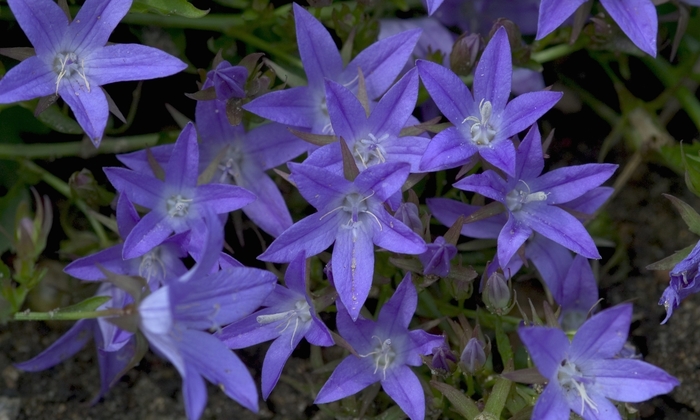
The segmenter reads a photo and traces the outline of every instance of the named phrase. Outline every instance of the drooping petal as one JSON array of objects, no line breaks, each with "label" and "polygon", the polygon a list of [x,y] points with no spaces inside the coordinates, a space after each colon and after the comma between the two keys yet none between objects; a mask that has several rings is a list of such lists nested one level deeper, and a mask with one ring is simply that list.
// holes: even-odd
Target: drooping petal
[{"label": "drooping petal", "polygon": [[492,199],[504,203],[506,198],[506,182],[495,172],[491,170],[488,170],[479,174],[475,174],[464,178],[453,184],[454,187],[462,190],[475,192]]},{"label": "drooping petal", "polygon": [[197,187],[193,202],[200,206],[205,207],[209,210],[217,214],[227,213],[241,208],[255,201],[257,196],[244,188],[238,186],[226,184],[206,184]]},{"label": "drooping petal", "polygon": [[376,216],[381,223],[381,229],[375,228],[372,241],[382,248],[395,252],[412,255],[420,254],[426,251],[426,245],[423,239],[410,228],[397,219],[389,215],[383,207],[377,207]]},{"label": "drooping petal", "polygon": [[553,107],[564,94],[560,92],[544,91],[526,93],[515,98],[506,105],[499,128],[499,134],[506,137],[510,137],[524,130],[528,127],[536,123],[538,119]]},{"label": "drooping petal", "polygon": [[497,168],[503,170],[506,174],[511,175],[515,173],[515,160],[516,152],[513,143],[509,140],[504,139],[499,141],[492,141],[490,147],[479,147],[478,150],[481,157],[487,162],[493,165]]},{"label": "drooping petal", "polygon": [[106,351],[97,347],[97,352],[101,383],[100,391],[90,403],[96,403],[100,398],[106,394],[114,383],[120,379],[119,374],[123,372],[127,365],[134,355],[136,346],[136,338],[132,335],[128,342],[116,351]]},{"label": "drooping petal", "polygon": [[337,206],[339,198],[350,190],[350,182],[338,174],[332,173],[325,169],[303,164],[289,163],[288,166],[292,172],[291,178],[298,187],[301,194],[310,204],[320,210],[325,209],[330,206]]},{"label": "drooping petal", "polygon": [[294,2],[294,15],[298,47],[307,77],[309,86],[313,89],[322,89],[325,78],[335,80],[340,74],[343,68],[343,63],[335,43],[326,28],[313,16],[302,7]]},{"label": "drooping petal", "polygon": [[425,394],[419,380],[407,365],[401,365],[388,372],[386,378],[381,381],[382,387],[385,391],[408,416],[412,420],[420,420],[425,418]]},{"label": "drooping petal", "polygon": [[559,208],[541,203],[530,203],[529,209],[519,211],[512,214],[524,225],[567,248],[590,259],[599,259],[600,256],[594,243],[590,235],[582,224],[574,217],[565,211]]},{"label": "drooping petal", "polygon": [[294,350],[298,345],[304,335],[305,331],[295,331],[295,335],[288,331],[273,342],[270,346],[263,362],[261,386],[263,399],[267,399],[280,378],[284,366]]},{"label": "drooping petal", "polygon": [[581,165],[559,168],[545,174],[529,183],[529,185],[532,191],[541,191],[547,193],[547,204],[554,204],[566,203],[579,197],[588,191],[598,186],[610,178],[619,165],[612,164],[586,164]]},{"label": "drooping petal", "polygon": [[280,235],[293,224],[292,218],[282,195],[274,181],[253,162],[244,162],[239,175],[236,179],[237,185],[244,188],[256,196],[256,200],[243,207],[245,214],[260,228],[271,235],[276,237]]},{"label": "drooping petal", "polygon": [[501,27],[496,32],[485,48],[474,73],[474,81],[473,88],[475,101],[479,101],[483,100],[491,102],[494,115],[499,115],[505,108],[510,94],[512,74],[512,61],[510,45],[505,28]]},{"label": "drooping petal", "polygon": [[[429,198],[426,201],[431,214],[445,226],[452,226],[460,216],[468,216],[480,209],[481,207],[471,205],[448,199],[440,198]],[[500,214],[485,219],[470,223],[464,225],[460,234],[473,238],[488,239],[497,238],[500,232],[507,220],[507,214]]]},{"label": "drooping petal", "polygon": [[56,3],[50,0],[9,0],[8,3],[17,21],[36,51],[38,57],[49,57],[55,55],[62,46],[66,32],[68,28],[68,20],[65,14]]},{"label": "drooping petal", "polygon": [[539,234],[535,234],[527,244],[525,250],[525,254],[526,258],[531,260],[537,269],[545,283],[559,304],[563,305],[560,299],[562,287],[566,287],[567,282],[565,280],[573,259],[570,251],[566,248]]},{"label": "drooping petal", "polygon": [[150,209],[153,209],[164,205],[162,197],[164,186],[163,182],[152,176],[140,174],[131,170],[123,168],[108,167],[103,169],[107,177],[116,190],[127,195],[129,199],[134,203]]},{"label": "drooping petal", "polygon": [[186,371],[183,377],[183,383],[182,381],[185,410],[188,419],[199,419],[204,411],[208,397],[206,387],[205,381],[193,366],[186,366]]},{"label": "drooping petal", "polygon": [[245,134],[243,141],[243,147],[245,151],[260,166],[262,170],[267,170],[288,162],[309,149],[309,144],[305,142],[290,132],[287,127],[276,123],[271,123],[257,127]]},{"label": "drooping petal", "polygon": [[558,27],[570,16],[575,12],[577,8],[583,4],[586,0],[569,0],[565,1],[559,0],[542,0],[539,10],[538,27],[536,38],[537,40],[541,39],[553,31]]},{"label": "drooping petal", "polygon": [[313,214],[296,223],[280,235],[258,259],[262,261],[279,262],[288,262],[293,260],[300,252],[304,252],[307,257],[314,256],[328,248],[335,240],[341,220],[339,212],[335,212],[324,217],[318,213]]},{"label": "drooping petal", "polygon": [[466,163],[479,149],[468,139],[464,135],[457,127],[450,127],[440,132],[430,141],[420,162],[420,170],[424,172],[432,172],[457,167]]},{"label": "drooping petal", "polygon": [[93,331],[96,321],[92,319],[83,319],[78,321],[63,335],[37,356],[27,361],[15,364],[14,366],[21,370],[34,372],[44,370],[54,366],[72,356],[82,349],[93,336]]},{"label": "drooping petal", "polygon": [[366,132],[368,124],[364,109],[355,95],[349,90],[343,86],[330,80],[326,80],[325,84],[326,100],[328,112],[334,133],[348,142],[359,141]]},{"label": "drooping petal", "polygon": [[87,88],[73,78],[67,79],[65,77],[59,87],[59,94],[72,110],[78,122],[95,146],[98,147],[105,130],[109,113],[107,99],[102,89],[95,85],[91,88]]},{"label": "drooping petal", "polygon": [[241,107],[245,110],[262,117],[286,125],[310,129],[314,126],[318,115],[321,111],[321,102],[317,98],[309,87],[303,86],[293,88],[270,92],[257,98]]},{"label": "drooping petal", "polygon": [[66,35],[74,52],[80,57],[84,54],[89,54],[94,50],[105,45],[116,26],[126,14],[131,6],[132,1],[126,0],[105,0],[103,1],[87,1],[80,9],[74,20],[69,25]]},{"label": "drooping petal", "polygon": [[156,48],[135,44],[115,44],[103,47],[94,51],[85,62],[85,71],[91,81],[101,86],[110,83],[134,80],[145,80],[169,76],[185,69],[187,65],[179,59]]},{"label": "drooping petal", "polygon": [[532,414],[532,418],[546,420],[557,420],[569,418],[570,413],[570,409],[563,390],[557,381],[553,381],[548,384],[543,392],[538,398]]},{"label": "drooping petal", "polygon": [[[368,124],[369,131],[378,137],[383,134],[398,135],[415,108],[418,92],[418,74],[415,69],[411,69],[394,85],[387,92],[372,111],[369,117]],[[340,134],[337,130],[335,134]]]},{"label": "drooping petal", "polygon": [[598,290],[596,281],[589,263],[587,259],[578,254],[573,260],[568,271],[560,285],[559,290],[550,288],[556,301],[562,306],[563,310],[579,310],[583,312],[589,311],[598,300]]},{"label": "drooping petal", "polygon": [[334,281],[340,299],[346,307],[353,320],[357,319],[361,308],[368,296],[372,283],[374,268],[374,247],[371,236],[363,226],[348,228],[341,227],[338,232],[332,255],[333,261],[332,266]]},{"label": "drooping petal", "polygon": [[361,51],[349,64],[337,81],[347,86],[355,82],[358,76],[358,68],[361,68],[365,79],[365,84],[369,99],[376,99],[390,87],[397,77],[410,57],[421,34],[421,29],[413,29],[378,41]]},{"label": "drooping petal", "polygon": [[4,77],[0,80],[0,103],[10,103],[33,99],[54,94],[56,90],[57,76],[53,69],[37,56],[32,56],[21,62],[7,72]]},{"label": "drooping petal", "polygon": [[569,340],[564,332],[558,329],[546,327],[528,327],[522,326],[518,328],[518,334],[525,345],[536,367],[543,376],[551,381],[555,380],[556,374],[562,362],[566,357],[570,346]]},{"label": "drooping petal", "polygon": [[197,186],[197,182],[199,159],[199,148],[197,142],[197,135],[193,123],[189,122],[182,131],[178,137],[165,170],[165,183],[169,188],[176,192],[182,192],[190,190]]},{"label": "drooping petal", "polygon": [[601,0],[602,5],[619,26],[625,34],[627,34],[634,44],[642,50],[653,57],[656,57],[657,47],[657,42],[658,22],[656,8],[653,2],[649,0],[640,1],[638,0]]},{"label": "drooping petal", "polygon": [[393,194],[400,190],[408,176],[410,168],[408,164],[401,162],[395,162],[371,166],[360,173],[355,180],[354,183],[358,190],[366,196],[372,195],[373,199],[379,202],[383,202],[390,198]]},{"label": "drooping petal", "polygon": [[675,387],[679,385],[679,381],[660,368],[639,360],[620,358],[622,359],[613,359],[597,360],[586,367],[585,374],[594,377],[596,387],[605,397],[624,402],[642,402],[655,396],[668,393]]},{"label": "drooping petal", "polygon": [[627,303],[615,306],[602,311],[592,317],[578,330],[571,343],[570,358],[576,363],[584,363],[589,360],[614,357],[620,350],[626,341],[629,330],[633,304]]},{"label": "drooping petal", "polygon": [[336,368],[328,380],[319,392],[314,402],[316,404],[329,403],[346,397],[355,394],[378,380],[377,375],[373,374],[372,367],[367,361],[351,355],[343,360]]},{"label": "drooping petal", "polygon": [[521,246],[522,246],[532,233],[532,229],[511,215],[499,234],[498,239],[497,253],[499,261],[501,262],[501,268],[505,269],[506,264],[511,260]]},{"label": "drooping petal", "polygon": [[433,100],[444,115],[455,125],[460,126],[466,117],[474,115],[478,115],[478,110],[474,103],[471,93],[462,80],[451,71],[445,67],[438,64],[422,60],[416,60],[416,66],[419,72],[420,77]]},{"label": "drooping petal", "polygon": [[410,273],[407,273],[392,296],[382,307],[379,313],[377,322],[381,325],[389,327],[386,333],[389,336],[393,336],[395,332],[406,330],[415,312],[417,304],[417,292],[412,280]]},{"label": "drooping petal", "polygon": [[163,212],[156,211],[152,211],[145,215],[126,238],[123,246],[122,257],[126,259],[136,258],[145,254],[160,244],[173,233],[173,229],[167,215]]}]

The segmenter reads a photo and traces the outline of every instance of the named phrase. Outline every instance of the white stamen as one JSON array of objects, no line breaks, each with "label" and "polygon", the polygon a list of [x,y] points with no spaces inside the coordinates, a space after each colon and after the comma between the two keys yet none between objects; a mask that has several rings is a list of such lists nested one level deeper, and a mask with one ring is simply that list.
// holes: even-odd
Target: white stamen
[{"label": "white stamen", "polygon": [[169,198],[166,203],[168,214],[172,217],[183,217],[187,215],[189,211],[189,206],[193,199],[189,199],[185,198],[179,194]]},{"label": "white stamen", "polygon": [[489,145],[495,136],[496,132],[495,128],[490,123],[490,119],[492,115],[492,105],[490,101],[486,101],[482,99],[479,105],[480,118],[473,116],[469,116],[462,121],[462,125],[468,121],[473,123],[470,128],[470,132],[472,140],[475,144],[480,146],[485,145]]},{"label": "white stamen", "polygon": [[380,337],[375,335],[371,337],[376,339],[380,342],[373,352],[358,356],[363,358],[365,357],[374,356],[375,364],[375,369],[373,373],[376,374],[379,369],[380,363],[383,362],[382,367],[383,379],[386,379],[386,371],[391,363],[395,360],[396,354],[391,345],[392,343],[390,338],[382,341]]}]

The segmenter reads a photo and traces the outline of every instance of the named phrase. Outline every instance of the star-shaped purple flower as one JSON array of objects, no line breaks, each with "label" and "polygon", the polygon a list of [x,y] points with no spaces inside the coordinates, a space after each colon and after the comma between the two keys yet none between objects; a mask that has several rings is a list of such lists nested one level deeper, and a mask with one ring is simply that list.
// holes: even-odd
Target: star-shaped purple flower
[{"label": "star-shaped purple flower", "polygon": [[417,292],[408,273],[393,295],[381,309],[376,322],[359,317],[355,322],[341,304],[339,306],[336,320],[339,333],[355,350],[358,355],[350,355],[339,364],[321,390],[316,398],[315,403],[326,403],[338,400],[354,394],[374,383],[380,382],[384,390],[412,420],[419,420],[425,418],[425,395],[419,380],[409,367],[423,364],[420,356],[430,354],[434,348],[443,345],[445,338],[419,330],[407,330],[417,306]]},{"label": "star-shaped purple flower", "polygon": [[[658,25],[656,9],[652,0],[600,0],[606,11],[635,45],[648,54],[655,57],[657,50],[657,39]],[[541,39],[556,29],[587,0],[542,0],[540,4],[538,28],[536,39]]]},{"label": "star-shaped purple flower", "polygon": [[334,243],[332,271],[335,285],[341,300],[346,306],[353,319],[357,318],[371,287],[374,269],[374,244],[391,251],[407,254],[422,254],[427,248],[422,238],[386,211],[383,204],[390,196],[399,191],[409,174],[409,165],[405,163],[385,163],[372,166],[361,172],[353,182],[325,169],[307,165],[290,163],[291,178],[304,198],[319,211],[299,221],[279,236],[259,258],[264,261],[277,262],[288,262],[294,260],[303,251],[307,257],[318,254]]},{"label": "star-shaped purple flower", "polygon": [[610,164],[588,164],[557,169],[540,176],[544,166],[541,138],[537,127],[533,126],[519,146],[515,161],[515,176],[508,176],[505,180],[493,170],[469,176],[455,183],[454,187],[467,191],[471,191],[500,202],[506,207],[508,218],[499,234],[497,256],[501,266],[504,270],[506,265],[534,231],[551,240],[571,250],[588,258],[596,259],[600,257],[593,241],[583,225],[572,215],[558,206],[576,199],[603,183],[613,174],[618,165]]},{"label": "star-shaped purple flower", "polygon": [[537,419],[567,419],[571,410],[585,419],[620,419],[619,411],[608,399],[625,402],[641,402],[660,394],[666,394],[679,384],[678,380],[661,369],[643,361],[616,357],[621,351],[627,339],[632,312],[632,304],[623,304],[600,312],[588,320],[576,333],[571,342],[562,330],[545,327],[519,327],[518,333],[540,373],[549,381],[543,393],[539,397],[531,417]]},{"label": "star-shaped purple flower", "polygon": [[500,27],[485,49],[475,71],[473,96],[461,80],[450,70],[437,64],[420,60],[416,62],[423,83],[440,110],[454,125],[436,135],[429,144],[420,164],[421,171],[434,171],[456,167],[467,163],[477,154],[488,162],[512,176],[515,172],[515,148],[509,138],[532,125],[562,97],[560,92],[543,91],[526,93],[508,102],[511,90],[512,68],[511,50],[506,31]]},{"label": "star-shaped purple flower", "polygon": [[82,128],[97,147],[102,137],[108,119],[108,101],[100,86],[121,81],[150,79],[172,75],[188,67],[182,61],[158,49],[135,44],[120,44],[106,45],[111,33],[130,8],[132,0],[87,0],[72,22],[55,2],[48,0],[8,0],[9,5],[14,15],[35,49],[36,55],[25,60],[10,70],[0,81],[0,103],[11,103],[56,94],[60,95],[70,107]]},{"label": "star-shaped purple flower", "polygon": [[403,68],[414,48],[420,35],[420,30],[409,31],[378,41],[360,53],[344,69],[342,59],[333,39],[325,27],[302,7],[294,2],[293,7],[296,27],[297,43],[309,85],[267,93],[245,105],[244,109],[260,116],[285,125],[298,127],[319,134],[332,134],[326,103],[324,83],[326,78],[357,91],[358,68],[361,68],[364,75],[368,97],[372,100],[380,96],[389,88]]},{"label": "star-shaped purple flower", "polygon": [[104,170],[109,180],[120,193],[124,193],[135,203],[151,210],[133,228],[124,242],[123,259],[130,259],[143,255],[161,243],[172,234],[192,230],[189,252],[198,257],[203,243],[201,223],[205,208],[216,214],[224,214],[242,207],[255,200],[255,196],[243,188],[225,184],[215,184],[197,185],[199,161],[199,152],[195,130],[192,123],[188,123],[179,136],[165,170],[165,180],[161,181],[152,175],[139,173],[123,168],[105,168]]},{"label": "star-shaped purple flower", "polygon": [[688,256],[673,267],[669,274],[670,278],[669,286],[665,289],[658,305],[663,305],[667,312],[667,314],[662,324],[666,323],[671,316],[674,310],[679,307],[680,302],[692,294],[700,292],[700,274],[699,270],[700,262],[700,242],[698,242]]},{"label": "star-shaped purple flower", "polygon": [[313,302],[306,292],[305,275],[305,256],[301,254],[290,263],[285,274],[286,288],[278,284],[262,305],[266,307],[237,322],[228,325],[216,336],[230,348],[235,349],[245,348],[271,339],[275,340],[271,345],[265,357],[262,370],[262,388],[263,398],[267,399],[279,379],[286,362],[303,337],[313,345],[326,347],[335,344],[328,329],[315,312]]}]

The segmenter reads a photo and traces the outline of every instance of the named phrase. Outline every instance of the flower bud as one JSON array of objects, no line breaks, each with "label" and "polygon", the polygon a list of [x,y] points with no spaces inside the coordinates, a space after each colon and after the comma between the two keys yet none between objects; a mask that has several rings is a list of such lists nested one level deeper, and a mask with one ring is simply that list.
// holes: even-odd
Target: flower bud
[{"label": "flower bud", "polygon": [[460,357],[461,367],[468,372],[473,374],[482,368],[486,361],[486,355],[484,349],[484,345],[477,337],[472,337],[468,342],[463,351]]},{"label": "flower bud", "polygon": [[443,236],[435,238],[434,244],[427,244],[427,251],[424,253],[419,255],[418,257],[424,268],[423,275],[435,275],[441,277],[446,277],[450,271],[450,261],[457,255],[457,248],[453,245],[446,242]]},{"label": "flower bud", "polygon": [[470,34],[464,33],[455,41],[450,54],[450,66],[453,72],[459,75],[465,76],[469,74],[475,66],[480,52],[484,46],[484,42],[479,34]]},{"label": "flower bud", "polygon": [[408,202],[402,202],[399,206],[395,214],[395,218],[399,220],[414,231],[416,233],[420,235],[423,231],[423,226],[419,216],[419,212],[418,208],[414,203]]},{"label": "flower bud", "polygon": [[466,267],[458,265],[451,268],[451,273],[443,280],[446,282],[449,292],[456,300],[461,301],[470,298],[473,292],[473,284],[474,280],[477,276],[477,274],[472,267]]},{"label": "flower bud", "polygon": [[503,274],[496,272],[494,272],[487,280],[483,293],[483,299],[488,309],[493,313],[502,314],[507,313],[510,305],[511,295],[510,287]]}]

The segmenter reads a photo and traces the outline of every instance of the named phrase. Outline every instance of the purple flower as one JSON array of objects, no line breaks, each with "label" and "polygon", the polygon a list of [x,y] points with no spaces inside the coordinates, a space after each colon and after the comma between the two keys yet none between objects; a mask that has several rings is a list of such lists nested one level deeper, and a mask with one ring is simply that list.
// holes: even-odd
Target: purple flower
[{"label": "purple flower", "polygon": [[314,403],[326,403],[338,400],[354,394],[374,383],[380,382],[384,390],[412,420],[424,419],[425,413],[425,396],[421,383],[409,367],[422,365],[421,355],[429,355],[433,349],[445,343],[443,337],[430,334],[422,330],[409,331],[408,327],[417,305],[417,292],[408,273],[393,295],[380,310],[377,323],[360,317],[355,322],[340,304],[336,320],[339,333],[356,350],[357,355],[350,355],[340,363],[320,391]]},{"label": "purple flower", "polygon": [[415,59],[427,59],[429,55],[438,52],[443,53],[443,65],[449,66],[450,56],[455,39],[455,35],[453,34],[435,18],[427,17],[422,18],[402,19],[380,19],[379,40],[417,28],[422,29],[422,33],[411,56],[406,64],[407,68],[413,67]]},{"label": "purple flower", "polygon": [[[326,81],[326,97],[328,112],[334,133],[346,141],[359,169],[363,170],[370,166],[386,162],[405,162],[411,164],[411,172],[418,172],[419,162],[430,140],[428,138],[413,136],[399,137],[400,131],[406,124],[414,109],[418,92],[418,73],[412,69],[386,93],[368,117],[359,101],[350,90],[332,81]],[[337,173],[342,173],[342,157],[339,141],[317,149],[303,163],[333,170]]]},{"label": "purple flower", "polygon": [[353,182],[327,170],[309,165],[289,163],[291,178],[304,198],[319,211],[301,220],[281,234],[259,258],[264,261],[277,262],[288,262],[294,260],[303,251],[307,257],[316,255],[335,243],[332,256],[332,272],[335,286],[341,300],[346,306],[353,319],[356,319],[371,287],[374,268],[374,244],[391,251],[408,254],[419,254],[425,252],[426,248],[424,241],[408,227],[393,217],[385,210],[383,203],[401,188],[408,175],[409,165],[404,163],[386,163],[372,166],[361,172]]},{"label": "purple flower", "polygon": [[[658,26],[656,9],[652,0],[600,0],[603,6],[612,18],[635,45],[648,54],[655,57],[657,50],[657,36]],[[538,29],[536,39],[541,39],[556,29],[587,0],[542,0],[540,4]]]},{"label": "purple flower", "polygon": [[541,140],[537,127],[533,126],[518,148],[515,161],[515,176],[508,176],[505,180],[492,170],[467,177],[454,184],[456,188],[475,192],[502,203],[506,208],[508,219],[499,234],[497,255],[501,268],[505,269],[507,264],[534,231],[551,240],[571,250],[588,258],[600,258],[596,246],[583,225],[573,216],[558,206],[579,198],[608,179],[616,169],[618,165],[606,164],[589,164],[557,169],[541,176],[544,164]]},{"label": "purple flower", "polygon": [[535,419],[566,419],[572,411],[586,419],[620,419],[619,412],[608,398],[624,402],[641,402],[657,395],[668,393],[679,384],[678,380],[661,369],[643,361],[615,357],[623,348],[627,338],[632,312],[632,304],[623,304],[600,312],[591,318],[579,329],[571,342],[562,330],[545,327],[519,327],[518,332],[539,372],[549,381],[543,393],[539,396],[532,415]]},{"label": "purple flower", "polygon": [[248,76],[248,72],[246,68],[242,66],[232,66],[229,62],[224,60],[219,63],[216,68],[207,73],[207,79],[202,89],[213,86],[216,94],[216,99],[224,101],[233,98],[244,98],[246,94],[245,90],[245,86]]},{"label": "purple flower", "polygon": [[434,171],[457,167],[470,161],[478,153],[483,159],[512,176],[515,172],[515,148],[509,138],[533,124],[560,99],[562,93],[545,91],[526,93],[508,102],[511,88],[512,68],[510,46],[505,29],[501,26],[488,44],[475,71],[474,96],[459,78],[448,69],[436,64],[419,60],[417,66],[424,85],[443,114],[455,125],[437,134],[429,144],[420,164],[421,171]]},{"label": "purple flower", "polygon": [[453,245],[445,241],[445,237],[439,236],[431,244],[427,244],[427,251],[424,253],[419,255],[418,257],[424,267],[423,274],[426,275],[436,275],[441,277],[445,277],[449,274],[450,268],[450,261],[457,255],[457,248]]},{"label": "purple flower", "polygon": [[486,361],[486,354],[484,350],[485,346],[483,342],[476,337],[472,337],[467,343],[460,357],[460,362],[469,373],[473,374],[482,368]]},{"label": "purple flower", "polygon": [[326,103],[325,78],[357,91],[358,68],[361,68],[364,75],[369,99],[373,100],[383,94],[395,80],[411,54],[420,34],[420,30],[415,30],[396,35],[377,42],[360,53],[344,69],[341,56],[331,36],[324,26],[302,7],[295,3],[293,5],[298,47],[308,82],[308,86],[292,88],[268,93],[243,106],[246,110],[263,117],[287,125],[303,128],[317,134],[332,134]]},{"label": "purple flower", "polygon": [[663,305],[667,312],[667,314],[662,324],[666,323],[671,316],[674,310],[678,308],[681,301],[687,297],[700,291],[699,271],[700,259],[700,242],[698,242],[688,256],[674,266],[670,273],[670,285],[665,289],[658,305]]},{"label": "purple flower", "polygon": [[197,257],[204,240],[201,236],[202,232],[202,215],[205,209],[209,209],[215,214],[224,214],[242,207],[255,200],[255,196],[243,188],[224,184],[209,184],[197,186],[199,155],[195,129],[192,123],[188,123],[179,136],[165,170],[165,180],[162,181],[151,175],[138,173],[124,168],[104,168],[108,178],[118,191],[127,195],[132,202],[152,210],[133,227],[124,243],[123,258],[128,259],[143,255],[161,243],[172,234],[192,230],[192,237],[189,250]]},{"label": "purple flower", "polygon": [[0,103],[9,103],[57,94],[69,105],[82,128],[97,147],[105,129],[108,116],[108,101],[100,86],[119,81],[151,79],[170,75],[187,68],[185,63],[157,49],[135,44],[122,44],[106,45],[111,33],[130,8],[131,0],[87,0],[71,23],[57,4],[49,0],[8,0],[11,10],[35,49],[36,55],[25,60],[10,70],[0,82]]},{"label": "purple flower", "polygon": [[420,235],[423,231],[423,227],[422,222],[419,215],[419,211],[417,205],[411,202],[402,202],[399,206],[395,213],[394,217],[396,218],[409,227],[415,232]]},{"label": "purple flower", "polygon": [[561,289],[552,291],[555,301],[561,306],[560,322],[565,331],[575,331],[584,323],[588,314],[598,302],[599,296],[597,284],[593,272],[587,259],[579,255],[577,255],[572,262],[566,276],[561,283]]},{"label": "purple flower", "polygon": [[278,284],[262,304],[265,308],[227,326],[216,336],[230,348],[235,349],[245,348],[272,339],[276,340],[271,344],[263,363],[262,374],[262,384],[263,398],[267,399],[280,377],[284,365],[303,337],[316,346],[332,346],[334,342],[328,329],[317,316],[311,299],[306,292],[305,277],[305,258],[302,253],[290,263],[285,274],[286,288]]}]

